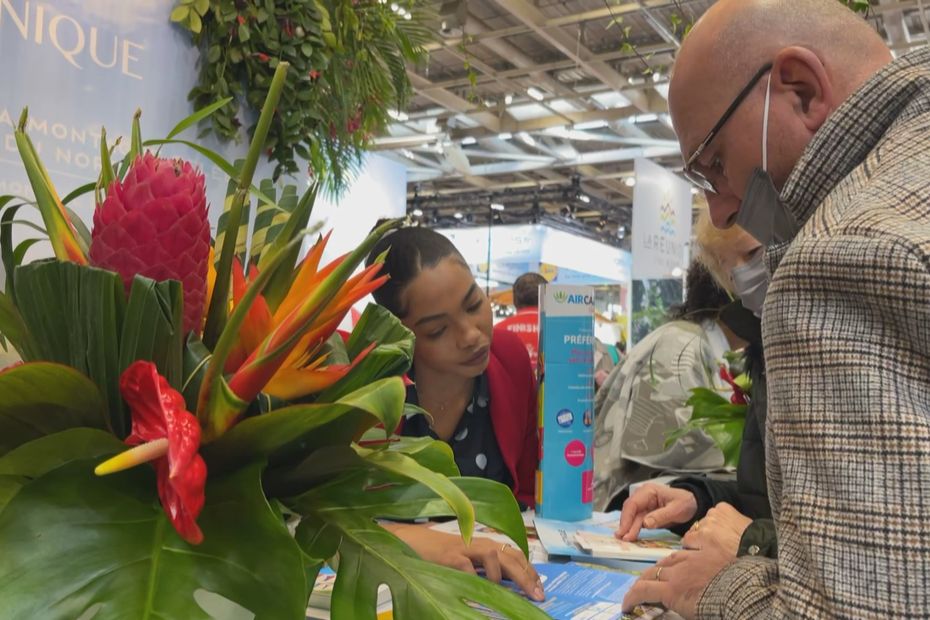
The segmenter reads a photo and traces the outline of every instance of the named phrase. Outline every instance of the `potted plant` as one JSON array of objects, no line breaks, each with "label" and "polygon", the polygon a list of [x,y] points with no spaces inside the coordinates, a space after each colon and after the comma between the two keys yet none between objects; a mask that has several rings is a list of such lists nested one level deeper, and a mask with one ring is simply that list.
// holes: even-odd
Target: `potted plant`
[{"label": "potted plant", "polygon": [[[456,517],[467,540],[476,519],[510,535],[526,552],[526,537],[516,503],[506,486],[458,476],[450,448],[443,442],[390,436],[405,410],[402,376],[411,364],[412,335],[384,309],[370,305],[346,342],[334,330],[353,302],[381,283],[380,264],[354,274],[371,247],[395,222],[380,226],[355,251],[325,266],[320,263],[326,236],[298,261],[298,253],[317,187],[298,197],[292,187],[276,196],[270,183],[252,184],[254,172],[285,83],[288,64],[278,63],[244,163],[236,167],[203,150],[234,177],[215,244],[211,243],[202,175],[188,163],[152,152],[226,103],[222,100],[185,119],[163,140],[142,141],[138,114],[134,120],[128,156],[117,163],[103,133],[100,178],[60,199],[27,134],[25,112],[15,136],[55,257],[26,264],[22,258],[32,241],[13,244],[10,229],[25,201],[0,197],[0,255],[8,279],[0,300],[0,344],[14,348],[25,362],[0,374],[0,618],[303,618],[315,575],[325,561],[339,564],[332,606],[334,618],[372,618],[378,586],[391,587],[396,618],[482,617],[469,603],[478,603],[510,617],[546,617],[524,599],[482,579],[423,562],[409,547],[377,525],[376,518]],[[73,198],[94,192],[97,207],[90,232],[66,207]],[[250,252],[238,252],[239,230],[252,229]],[[253,199],[257,202],[256,217],[247,217]]]}]

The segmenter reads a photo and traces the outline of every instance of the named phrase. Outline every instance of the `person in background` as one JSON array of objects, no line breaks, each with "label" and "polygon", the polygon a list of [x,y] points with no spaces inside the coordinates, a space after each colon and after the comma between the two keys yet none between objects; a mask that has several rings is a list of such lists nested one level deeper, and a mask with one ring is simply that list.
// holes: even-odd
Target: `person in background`
[{"label": "person in background", "polygon": [[[445,236],[424,227],[407,227],[388,234],[371,250],[368,263],[387,252],[382,272],[391,278],[373,294],[376,302],[395,314],[416,337],[407,401],[426,410],[430,416],[417,415],[404,420],[398,432],[405,436],[430,437],[449,443],[461,475],[487,478],[509,486],[520,504],[533,505],[538,454],[535,378],[526,350],[518,338],[507,332],[492,333],[491,305],[455,246]],[[542,601],[543,593],[537,574],[518,549],[476,537],[467,547],[458,536],[437,532],[422,524],[385,524],[387,528],[408,543],[423,559],[474,572],[473,563],[483,566],[489,578],[499,582],[502,575],[517,582],[530,597]]]},{"label": "person in background", "polygon": [[516,314],[501,321],[495,327],[495,332],[504,331],[512,333],[517,336],[527,349],[534,372],[537,368],[538,362],[539,312],[539,287],[547,282],[543,276],[534,272],[529,272],[518,277],[515,281],[513,287],[513,301],[517,311]]},{"label": "person in background", "polygon": [[742,348],[745,344],[719,322],[719,311],[731,301],[728,293],[719,287],[710,274],[701,264],[694,262],[687,273],[685,302],[671,311],[670,320],[651,333],[633,348],[624,364],[614,369],[595,397],[595,506],[599,511],[619,506],[620,494],[630,484],[666,473],[683,471],[704,472],[719,470],[724,464],[723,454],[709,436],[698,430],[690,432],[669,447],[665,446],[667,435],[690,420],[691,410],[685,403],[694,387],[723,387],[718,385],[716,369],[728,350]]},{"label": "person in background", "polygon": [[747,370],[752,382],[750,391],[736,480],[716,480],[701,476],[684,477],[673,480],[667,485],[645,484],[637,488],[623,504],[621,520],[616,535],[625,540],[636,540],[641,526],[649,528],[668,528],[685,535],[684,544],[689,547],[700,548],[716,545],[726,550],[733,558],[744,555],[777,557],[777,546],[765,479],[765,451],[766,387],[759,316],[767,288],[768,276],[761,258],[763,251],[759,242],[736,225],[722,231],[713,227],[708,211],[703,211],[694,227],[698,251],[697,259],[705,265],[720,285],[734,292],[741,299],[723,307],[720,320],[749,344],[745,350]]},{"label": "person in background", "polygon": [[623,604],[626,610],[641,602],[659,602],[686,617],[742,619],[771,618],[926,618],[930,607],[930,315],[930,50],[925,45],[894,58],[883,38],[865,21],[836,0],[721,0],[711,6],[682,42],[670,81],[669,108],[689,178],[705,191],[714,223],[721,228],[737,223],[766,247],[765,263],[772,275],[761,316],[769,395],[766,424],[766,461],[768,492],[778,536],[778,560],[745,556],[736,560],[715,548],[680,551],[664,559],[631,588]]}]

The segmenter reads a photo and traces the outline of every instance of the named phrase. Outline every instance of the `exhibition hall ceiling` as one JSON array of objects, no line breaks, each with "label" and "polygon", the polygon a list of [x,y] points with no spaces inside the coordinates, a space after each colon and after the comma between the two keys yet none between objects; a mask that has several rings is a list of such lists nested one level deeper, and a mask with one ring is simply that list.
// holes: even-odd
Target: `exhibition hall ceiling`
[{"label": "exhibition hall ceiling", "polygon": [[[566,0],[448,0],[435,3],[437,39],[431,46],[428,64],[408,69],[416,94],[406,110],[398,111],[388,134],[378,139],[376,149],[407,166],[409,207],[435,223],[519,222],[546,217],[560,218],[568,228],[575,227],[601,237],[629,235],[634,158],[645,157],[678,172],[682,164],[667,110],[668,71],[686,28],[714,3],[710,0]],[[869,19],[898,53],[925,43],[928,28],[922,10],[924,1],[875,2]]]}]

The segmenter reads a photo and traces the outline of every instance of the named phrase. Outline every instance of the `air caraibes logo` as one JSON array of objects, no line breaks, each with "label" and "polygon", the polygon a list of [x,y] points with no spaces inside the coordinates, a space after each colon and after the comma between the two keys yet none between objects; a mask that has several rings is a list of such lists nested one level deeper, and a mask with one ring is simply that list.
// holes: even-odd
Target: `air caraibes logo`
[{"label": "air caraibes logo", "polygon": [[564,291],[556,291],[553,295],[554,300],[560,304],[567,304],[572,305],[576,304],[593,305],[594,301],[593,297],[589,295],[575,294],[569,294]]}]

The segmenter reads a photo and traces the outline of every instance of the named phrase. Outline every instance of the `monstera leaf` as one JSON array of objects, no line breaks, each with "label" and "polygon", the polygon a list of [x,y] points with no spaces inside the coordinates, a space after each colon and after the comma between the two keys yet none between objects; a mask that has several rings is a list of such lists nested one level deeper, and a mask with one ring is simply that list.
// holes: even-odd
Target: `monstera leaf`
[{"label": "monstera leaf", "polygon": [[456,516],[467,540],[476,520],[512,538],[526,554],[528,550],[524,525],[512,492],[504,485],[483,479],[455,477],[447,478],[436,472],[457,473],[452,453],[447,444],[433,440],[400,438],[378,449],[354,448],[355,460],[332,452],[330,463],[343,463],[345,467],[341,475],[332,470],[327,481],[298,496],[283,500],[288,507],[304,517],[297,530],[297,539],[307,557],[325,559],[338,552],[339,567],[332,604],[334,618],[368,618],[380,585],[387,584],[392,593],[396,618],[485,618],[474,605],[490,608],[511,618],[543,618],[547,617],[526,600],[486,580],[436,566],[420,559],[409,547],[376,523],[377,518],[408,520],[427,517]]},{"label": "monstera leaf", "polygon": [[[488,607],[510,618],[544,618],[548,617],[523,598],[484,579],[464,574],[423,561],[406,545],[374,522],[375,517],[406,519],[425,517],[452,516],[456,513],[446,501],[426,485],[396,477],[372,476],[367,472],[356,471],[288,502],[291,507],[305,516],[297,530],[297,539],[309,557],[328,557],[339,551],[339,567],[332,603],[333,616],[341,618],[368,618],[375,601],[379,586],[384,583],[391,589],[395,616],[399,618],[486,618],[474,606]],[[450,482],[468,495],[479,521],[509,536],[527,552],[525,530],[512,493],[506,486],[486,480],[471,478],[450,478]]]},{"label": "monstera leaf", "polygon": [[199,521],[205,533],[205,543],[193,548],[177,536],[157,502],[153,472],[147,466],[105,478],[95,478],[93,468],[99,459],[73,460],[38,477],[23,486],[0,515],[0,584],[1,616],[7,618],[170,618],[203,619],[219,617],[231,610],[258,618],[302,618],[308,595],[302,555],[277,512],[271,509],[262,493],[259,478],[261,462],[207,484],[207,502]]}]

